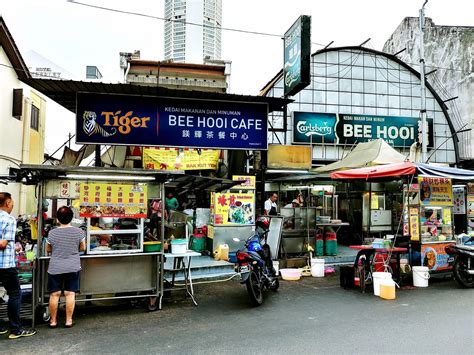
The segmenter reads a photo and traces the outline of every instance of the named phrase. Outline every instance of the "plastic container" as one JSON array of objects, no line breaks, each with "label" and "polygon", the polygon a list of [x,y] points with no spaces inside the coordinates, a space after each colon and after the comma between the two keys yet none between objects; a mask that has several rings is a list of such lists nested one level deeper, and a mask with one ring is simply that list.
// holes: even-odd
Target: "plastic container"
[{"label": "plastic container", "polygon": [[191,236],[191,244],[190,249],[197,252],[201,252],[205,250],[206,248],[206,236],[203,234],[196,234]]},{"label": "plastic container", "polygon": [[186,253],[187,249],[187,244],[186,239],[174,239],[172,240],[171,241],[171,253],[176,254],[182,254]]},{"label": "plastic container", "polygon": [[161,242],[157,241],[147,241],[145,242],[144,243],[144,252],[160,252],[161,250]]},{"label": "plastic container", "polygon": [[380,297],[383,299],[391,300],[396,298],[396,293],[395,289],[396,285],[394,281],[390,278],[391,279],[383,279],[380,283]]},{"label": "plastic container", "polygon": [[430,277],[429,271],[428,267],[422,266],[414,266],[412,267],[413,275],[413,285],[416,287],[428,287],[428,281]]},{"label": "plastic container", "polygon": [[323,259],[311,259],[311,275],[314,277],[324,277],[325,273],[325,260]]},{"label": "plastic container", "polygon": [[229,260],[229,246],[226,244],[220,244],[214,252],[214,259],[217,260]]},{"label": "plastic container", "polygon": [[380,296],[380,286],[381,282],[387,279],[392,279],[392,275],[390,273],[386,272],[374,272],[372,273],[373,279],[373,287],[374,295],[379,296]]},{"label": "plastic container", "polygon": [[301,277],[301,272],[299,269],[295,269],[285,268],[284,269],[280,269],[280,272],[283,280],[294,281],[299,280]]}]

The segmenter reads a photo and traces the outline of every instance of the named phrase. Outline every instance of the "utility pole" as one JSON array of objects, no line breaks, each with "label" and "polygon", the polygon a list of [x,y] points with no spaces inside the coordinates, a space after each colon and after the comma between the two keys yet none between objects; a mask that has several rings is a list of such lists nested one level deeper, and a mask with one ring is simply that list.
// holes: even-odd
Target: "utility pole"
[{"label": "utility pole", "polygon": [[421,86],[420,84],[421,92],[421,106],[420,110],[421,126],[421,133],[422,155],[422,162],[426,164],[427,158],[428,131],[426,116],[426,102],[425,79],[425,69],[424,46],[424,24],[425,20],[424,15],[424,8],[428,0],[425,1],[422,7],[419,11],[419,18],[420,40],[420,66]]}]

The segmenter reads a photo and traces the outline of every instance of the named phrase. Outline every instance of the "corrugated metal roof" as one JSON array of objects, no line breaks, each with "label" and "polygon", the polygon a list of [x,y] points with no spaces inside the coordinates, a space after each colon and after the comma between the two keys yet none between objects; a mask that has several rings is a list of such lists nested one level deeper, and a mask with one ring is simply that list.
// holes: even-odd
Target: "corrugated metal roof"
[{"label": "corrugated metal roof", "polygon": [[76,109],[76,94],[79,92],[115,94],[134,95],[160,97],[182,98],[191,99],[212,100],[255,103],[267,103],[269,108],[269,112],[278,111],[282,111],[285,104],[291,103],[293,100],[260,96],[240,95],[199,91],[183,90],[178,90],[154,86],[145,86],[130,84],[91,82],[68,80],[59,80],[31,78],[21,79],[26,84],[52,99],[69,110],[75,113]]}]

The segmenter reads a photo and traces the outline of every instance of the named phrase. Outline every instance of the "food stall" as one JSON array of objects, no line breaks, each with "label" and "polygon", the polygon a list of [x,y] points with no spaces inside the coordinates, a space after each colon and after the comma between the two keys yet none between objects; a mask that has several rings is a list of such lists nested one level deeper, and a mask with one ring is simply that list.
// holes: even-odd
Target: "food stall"
[{"label": "food stall", "polygon": [[[76,216],[75,223],[86,231],[86,251],[81,257],[81,297],[78,302],[127,298],[149,298],[148,308],[153,311],[161,304],[163,285],[163,272],[164,256],[162,251],[145,251],[144,244],[148,200],[163,198],[165,184],[185,174],[178,172],[160,172],[137,169],[130,170],[109,168],[67,167],[36,165],[23,165],[18,169],[11,169],[18,182],[37,186],[38,209],[42,210],[42,199],[67,199],[73,201],[72,206]],[[38,247],[34,262],[33,279],[33,323],[37,314],[42,314],[44,320],[48,320],[47,299],[47,271],[50,257],[46,252],[46,241],[43,237],[43,226],[40,218],[38,222]],[[163,244],[165,224],[161,223],[160,239]],[[102,222],[98,227],[98,219]]]},{"label": "food stall", "polygon": [[331,173],[331,177],[336,180],[343,180],[352,179],[370,181],[378,181],[389,178],[396,179],[403,179],[404,183],[403,193],[404,207],[403,217],[400,221],[399,225],[403,223],[403,235],[410,238],[411,258],[411,264],[415,266],[425,265],[433,272],[442,272],[450,269],[449,258],[444,251],[445,246],[456,241],[453,214],[453,191],[452,187],[453,181],[457,183],[464,183],[474,180],[474,172],[469,170],[427,164],[404,162],[406,163],[389,164],[373,167],[354,169]]},{"label": "food stall", "polygon": [[440,177],[422,176],[418,176],[418,184],[412,184],[412,187],[404,190],[408,192],[408,208],[409,228],[411,244],[411,250],[412,266],[427,266],[430,272],[440,272],[452,269],[449,263],[449,256],[445,251],[445,247],[450,244],[455,243],[454,235],[453,212],[453,198],[452,179]]},{"label": "food stall", "polygon": [[241,243],[235,243],[232,239],[237,238],[241,240],[245,240],[252,234],[255,229],[256,208],[255,207],[255,196],[256,180],[255,176],[233,176],[233,181],[237,184],[226,191],[218,192],[211,192],[210,197],[211,202],[210,207],[210,223],[208,227],[208,237],[210,240],[210,251],[213,252],[221,245],[228,245],[231,251],[237,250]]}]

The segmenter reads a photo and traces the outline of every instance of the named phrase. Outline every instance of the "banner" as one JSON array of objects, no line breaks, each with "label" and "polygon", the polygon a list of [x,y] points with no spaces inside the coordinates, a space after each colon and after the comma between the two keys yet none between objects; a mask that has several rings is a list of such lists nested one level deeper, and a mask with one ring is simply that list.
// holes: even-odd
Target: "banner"
[{"label": "banner", "polygon": [[147,218],[147,184],[119,184],[97,183],[80,183],[80,217],[111,217],[122,218],[126,217],[133,218]]},{"label": "banner", "polygon": [[446,270],[453,268],[449,264],[449,260],[450,256],[445,252],[445,247],[454,243],[441,243],[437,244],[421,244],[421,260],[422,266],[427,266],[429,270],[435,271]]},{"label": "banner", "polygon": [[232,181],[241,181],[241,184],[233,186],[231,189],[244,190],[255,190],[256,188],[256,177],[254,176],[249,176],[245,175],[243,176],[233,175],[232,177]]},{"label": "banner", "polygon": [[419,212],[418,208],[414,207],[410,207],[409,210],[409,225],[411,238],[409,238],[413,241],[419,241],[420,239],[419,217]]},{"label": "banner", "polygon": [[418,181],[420,188],[420,204],[423,205],[446,206],[453,206],[453,196],[452,183],[451,179],[447,178],[433,177],[429,177],[419,176]]},{"label": "banner", "polygon": [[255,211],[254,194],[248,193],[214,193],[214,225],[227,224],[232,224],[251,225],[255,223],[254,219]]},{"label": "banner", "polygon": [[141,96],[77,93],[76,131],[76,142],[83,144],[123,145],[227,149],[254,150],[267,150],[267,127],[268,105],[264,103],[254,103],[163,98]]},{"label": "banner", "polygon": [[178,148],[143,148],[143,165],[145,169],[156,170],[217,170],[220,151],[218,150],[209,150],[205,149],[200,151],[193,149],[190,150],[186,149],[180,153]]},{"label": "banner", "polygon": [[[418,135],[421,123],[418,118],[410,117],[366,115],[302,112],[293,112],[293,143],[323,143],[343,145],[348,145],[375,140],[381,138],[394,147],[409,147],[418,140]],[[429,136],[429,147],[433,146],[433,120],[428,118]]]}]

